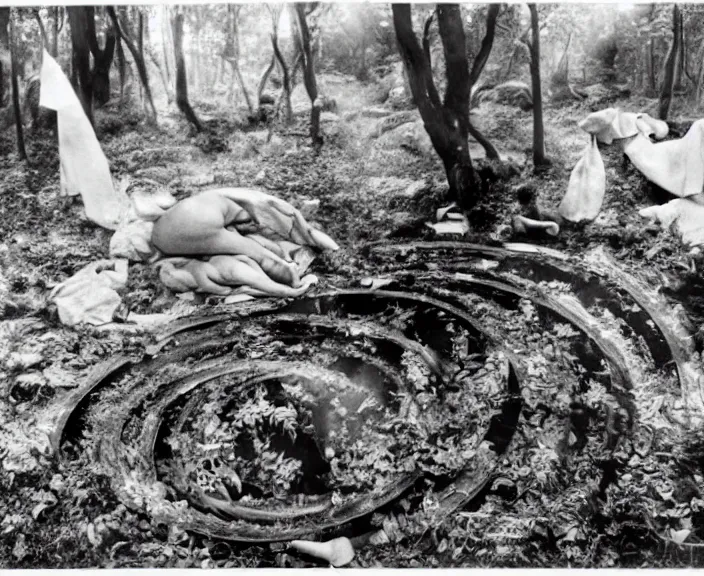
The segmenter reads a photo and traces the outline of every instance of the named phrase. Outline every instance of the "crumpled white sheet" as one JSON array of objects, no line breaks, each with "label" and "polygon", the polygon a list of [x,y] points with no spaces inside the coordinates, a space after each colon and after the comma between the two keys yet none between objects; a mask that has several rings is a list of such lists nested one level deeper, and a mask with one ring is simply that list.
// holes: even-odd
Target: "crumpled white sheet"
[{"label": "crumpled white sheet", "polygon": [[610,108],[590,114],[579,124],[582,129],[596,136],[597,140],[609,145],[615,140],[623,140],[623,150],[633,164],[647,179],[676,196],[685,197],[702,193],[704,186],[704,120],[695,121],[683,138],[661,142],[651,142],[650,137],[660,140],[666,136],[669,130],[666,122],[655,119],[644,113],[636,114]]},{"label": "crumpled white sheet", "polygon": [[[639,171],[649,180],[675,196],[680,197],[663,205],[644,208],[639,211],[639,215],[656,221],[666,228],[672,228],[686,246],[704,245],[704,205],[689,199],[695,196],[703,200],[704,184],[704,119],[695,121],[683,138],[661,142],[652,142],[650,137],[660,140],[668,134],[667,124],[646,114],[625,113],[612,108],[589,114],[579,126],[605,144],[609,144],[616,140],[621,140],[624,152]],[[572,192],[570,187],[562,203],[565,204]],[[561,204],[561,214],[568,219],[572,219],[563,213]]]},{"label": "crumpled white sheet", "polygon": [[[623,142],[624,151],[640,171],[648,178],[670,191],[683,190],[685,183],[696,186],[695,181],[703,172],[692,159],[702,148],[693,146],[692,137],[687,144],[695,151],[684,151],[679,140],[652,144],[650,136],[659,139],[666,137],[669,130],[667,123],[653,118],[645,113],[623,112],[615,108],[608,108],[590,114],[578,125],[591,136],[591,142],[572,171],[567,190],[558,209],[559,214],[567,220],[574,222],[594,220],[600,212],[605,193],[605,169],[596,141],[608,144],[618,141]],[[681,158],[675,159],[672,153],[679,149]],[[692,168],[685,166],[688,161]]]},{"label": "crumpled white sheet", "polygon": [[124,259],[119,260],[103,260],[91,263],[65,281],[55,287],[48,298],[56,304],[61,322],[65,325],[72,326],[83,323],[99,325],[111,322],[116,311],[121,303],[121,299],[116,290],[125,286],[128,278],[128,262]]},{"label": "crumpled white sheet", "polygon": [[[161,255],[151,242],[154,222],[172,206],[178,201],[165,189],[160,188],[155,191],[136,190],[129,198],[129,209],[111,238],[109,252],[111,258],[126,258],[131,261],[149,261],[153,262],[159,259]],[[124,179],[121,185],[123,192],[127,198],[126,191],[130,182]]]},{"label": "crumpled white sheet", "polygon": [[104,228],[115,230],[118,226],[128,208],[127,200],[114,189],[107,159],[101,148],[94,131],[71,85],[57,62],[44,50],[40,75],[41,85],[39,105],[57,111],[60,163],[61,195],[81,195],[84,205],[87,218]]},{"label": "crumpled white sheet", "polygon": [[623,112],[615,108],[608,108],[590,114],[579,123],[579,127],[589,134],[595,135],[598,141],[609,145],[615,140],[629,138],[638,134],[642,134],[647,137],[652,135],[657,141],[667,136],[669,129],[666,122],[655,119],[644,113]]},{"label": "crumpled white sheet", "polygon": [[704,245],[704,206],[687,198],[677,198],[663,205],[651,206],[638,211],[641,216],[655,220],[665,228],[674,227],[674,231],[680,236],[683,243],[691,247]]},{"label": "crumpled white sheet", "polygon": [[624,146],[624,152],[635,166],[646,178],[674,195],[682,198],[702,193],[704,186],[704,118],[694,122],[683,138],[656,143],[652,143],[646,136],[639,135]]}]

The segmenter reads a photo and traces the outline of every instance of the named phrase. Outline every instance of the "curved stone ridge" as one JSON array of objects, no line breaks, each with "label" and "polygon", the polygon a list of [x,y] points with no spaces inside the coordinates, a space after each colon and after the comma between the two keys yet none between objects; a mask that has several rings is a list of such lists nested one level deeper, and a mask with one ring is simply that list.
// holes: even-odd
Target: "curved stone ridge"
[{"label": "curved stone ridge", "polygon": [[[376,273],[382,270],[383,289],[346,289],[285,302],[258,302],[204,316],[181,319],[166,330],[143,358],[118,358],[100,366],[64,405],[52,439],[57,453],[94,459],[126,506],[144,509],[158,520],[213,537],[246,542],[281,541],[333,532],[409,492],[428,471],[445,476],[434,513],[437,521],[479,495],[506,461],[520,419],[542,418],[546,426],[565,426],[575,394],[601,394],[603,403],[623,412],[627,433],[639,425],[638,389],[645,374],[678,380],[693,411],[701,401],[700,376],[692,370],[683,333],[654,294],[618,268],[604,253],[576,261],[563,253],[526,245],[488,246],[443,242],[369,245],[367,253]],[[236,495],[220,486],[220,495],[206,491],[191,464],[193,446],[202,448],[204,433],[198,426],[210,413],[229,426],[232,415],[255,394],[277,395],[300,418],[309,413],[313,419],[288,444],[302,443],[315,453],[314,490],[303,483],[283,494]],[[399,468],[380,475],[381,481],[365,488],[340,484],[336,471],[338,452],[354,448],[338,443],[333,423],[354,428],[361,437],[346,436],[348,442],[386,435],[397,451],[392,460]],[[223,458],[241,462],[245,435],[206,448],[216,454],[203,459],[211,477]],[[463,460],[439,473],[428,453],[444,442],[454,442]],[[453,421],[464,407],[456,402],[471,402],[472,417],[459,427]],[[418,433],[419,454],[393,436]],[[87,434],[97,442],[97,450],[85,452],[80,437]],[[556,455],[572,451],[566,438],[551,449]],[[532,352],[536,342],[545,343],[545,355]],[[353,406],[339,411],[339,398]],[[437,435],[430,441],[422,434],[432,429]],[[534,406],[547,406],[544,416],[537,413]],[[449,424],[441,423],[443,410]]]}]

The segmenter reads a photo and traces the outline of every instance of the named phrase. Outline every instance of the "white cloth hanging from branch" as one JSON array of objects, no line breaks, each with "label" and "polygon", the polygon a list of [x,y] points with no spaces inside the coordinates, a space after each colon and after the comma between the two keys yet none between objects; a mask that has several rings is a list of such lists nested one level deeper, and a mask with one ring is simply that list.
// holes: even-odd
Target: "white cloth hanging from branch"
[{"label": "white cloth hanging from branch", "polygon": [[570,176],[567,191],[558,209],[559,214],[564,218],[572,222],[589,221],[594,220],[600,212],[605,193],[606,177],[604,164],[596,143],[597,137],[593,134],[583,155],[574,168]]},{"label": "white cloth hanging from branch", "polygon": [[113,185],[108,163],[84,110],[69,81],[56,61],[44,49],[41,75],[40,106],[57,111],[60,163],[61,196],[81,195],[88,219],[105,228],[115,230],[127,209],[127,199],[118,194]]}]

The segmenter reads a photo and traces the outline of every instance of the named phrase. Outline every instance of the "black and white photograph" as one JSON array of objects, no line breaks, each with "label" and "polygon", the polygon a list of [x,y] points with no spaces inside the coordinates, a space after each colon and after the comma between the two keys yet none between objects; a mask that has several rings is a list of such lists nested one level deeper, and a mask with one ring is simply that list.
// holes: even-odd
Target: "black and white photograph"
[{"label": "black and white photograph", "polygon": [[704,564],[704,3],[398,3],[302,2],[95,4],[66,5],[0,4],[0,569],[122,569],[685,568]]}]

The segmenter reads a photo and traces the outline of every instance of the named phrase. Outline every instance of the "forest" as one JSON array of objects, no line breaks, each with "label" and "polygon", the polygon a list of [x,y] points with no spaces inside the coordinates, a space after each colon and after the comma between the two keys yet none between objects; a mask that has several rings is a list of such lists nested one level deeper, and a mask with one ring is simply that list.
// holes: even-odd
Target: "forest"
[{"label": "forest", "polygon": [[696,567],[704,565],[704,296],[704,119],[704,6],[696,4],[561,3],[455,4],[292,3],[0,6],[0,568],[299,568]]}]

